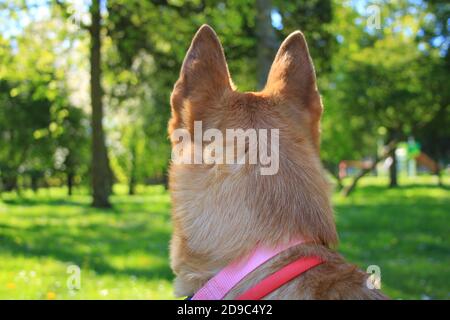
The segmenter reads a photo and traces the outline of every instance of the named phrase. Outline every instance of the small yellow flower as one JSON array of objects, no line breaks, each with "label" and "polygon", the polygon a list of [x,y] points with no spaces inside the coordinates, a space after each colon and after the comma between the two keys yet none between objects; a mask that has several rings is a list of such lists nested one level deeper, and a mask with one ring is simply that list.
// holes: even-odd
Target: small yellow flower
[{"label": "small yellow flower", "polygon": [[8,283],[7,284],[7,288],[10,289],[15,289],[16,288],[16,284],[12,282]]},{"label": "small yellow flower", "polygon": [[56,293],[50,291],[50,292],[47,293],[47,299],[50,300],[54,300],[56,297]]}]

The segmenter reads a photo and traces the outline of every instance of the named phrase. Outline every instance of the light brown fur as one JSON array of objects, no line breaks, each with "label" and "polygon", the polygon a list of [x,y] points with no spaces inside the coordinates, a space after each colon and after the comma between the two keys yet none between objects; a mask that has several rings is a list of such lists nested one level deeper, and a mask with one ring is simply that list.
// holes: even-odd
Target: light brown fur
[{"label": "light brown fur", "polygon": [[382,294],[365,286],[367,275],[343,261],[341,257],[330,249],[338,243],[330,197],[330,187],[324,175],[319,157],[320,121],[322,106],[316,83],[314,68],[303,35],[299,32],[292,33],[282,44],[271,68],[266,87],[260,92],[237,92],[232,84],[222,47],[214,31],[209,26],[203,25],[194,38],[184,61],[179,79],[175,85],[171,99],[172,117],[169,123],[169,135],[177,128],[187,128],[192,134],[194,121],[203,121],[203,129],[216,128],[224,132],[226,128],[276,128],[280,130],[280,165],[278,174],[270,176],[260,176],[257,165],[199,165],[171,164],[169,179],[173,208],[172,214],[174,231],[171,243],[171,266],[176,275],[175,292],[178,297],[192,295],[222,268],[235,259],[249,253],[258,242],[270,246],[301,237],[309,239],[311,243],[293,248],[277,257],[251,273],[226,296],[231,299],[244,290],[289,262],[303,255],[312,254],[323,256],[326,263],[304,274],[266,297],[270,299],[310,299],[381,298]]}]

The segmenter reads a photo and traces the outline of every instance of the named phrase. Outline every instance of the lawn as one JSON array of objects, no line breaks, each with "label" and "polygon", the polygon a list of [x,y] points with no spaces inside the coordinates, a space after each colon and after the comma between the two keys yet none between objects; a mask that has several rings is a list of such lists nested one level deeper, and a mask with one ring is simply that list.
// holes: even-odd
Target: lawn
[{"label": "lawn", "polygon": [[[127,196],[124,188],[118,186],[112,200],[114,204],[114,210],[98,210],[89,207],[90,197],[85,194],[78,194],[70,198],[66,196],[64,189],[45,189],[36,194],[25,192],[20,196],[4,193],[0,202],[0,299],[173,299],[171,288],[172,275],[168,262],[168,242],[170,238],[170,203],[168,193],[160,186],[141,187],[137,196]],[[450,299],[450,211],[450,191],[434,185],[431,177],[411,180],[401,179],[402,188],[387,190],[383,179],[365,178],[352,196],[346,199],[335,193],[334,200],[341,243],[338,249],[349,260],[365,269],[370,265],[378,265],[381,270],[382,289],[393,298]],[[72,275],[70,268],[73,264],[81,268],[81,289],[69,290],[66,284]]]}]

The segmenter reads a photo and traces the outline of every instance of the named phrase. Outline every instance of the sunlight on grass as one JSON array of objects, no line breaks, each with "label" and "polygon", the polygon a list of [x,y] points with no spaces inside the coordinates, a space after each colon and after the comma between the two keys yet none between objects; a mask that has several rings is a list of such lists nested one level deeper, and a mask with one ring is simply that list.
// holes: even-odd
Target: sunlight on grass
[{"label": "sunlight on grass", "polygon": [[[108,210],[93,209],[89,206],[90,198],[84,189],[69,199],[65,194],[65,190],[56,188],[41,190],[36,194],[26,190],[20,198],[13,194],[3,194],[0,204],[0,298],[7,299],[173,299],[171,282],[173,278],[168,259],[168,244],[171,232],[169,196],[162,186],[138,187],[139,195],[128,197],[125,186],[115,186],[114,209]],[[333,196],[341,242],[339,251],[348,259],[364,269],[371,265],[379,265],[382,271],[382,289],[393,298],[450,299],[449,216],[450,197],[448,189],[437,187],[432,177],[423,177],[412,180],[404,178],[400,180],[401,187],[394,190],[386,189],[387,180],[369,177],[361,180],[360,186],[350,198],[344,198],[338,194]],[[71,265],[78,265],[81,269],[81,290],[68,291],[67,282],[69,275],[66,269]]]},{"label": "sunlight on grass", "polygon": [[[437,187],[435,177],[401,178],[400,183],[401,187],[394,189],[386,189],[387,179],[368,177],[360,181],[360,187],[347,199],[338,194],[333,195],[341,243],[339,250],[346,258],[365,270],[370,265],[377,265],[381,267],[382,289],[393,298],[411,299],[446,299],[450,298],[450,235],[449,219],[450,195],[448,189]],[[444,184],[448,185],[450,181],[447,176]]]},{"label": "sunlight on grass", "polygon": [[[171,287],[172,275],[168,263],[168,243],[170,236],[169,197],[161,186],[145,187],[142,195],[127,197],[121,188],[116,188],[116,194],[113,198],[114,210],[97,210],[89,207],[90,196],[84,195],[77,195],[71,198],[66,197],[62,189],[41,190],[37,196],[26,192],[21,199],[11,194],[5,194],[0,209],[0,288],[0,298],[17,299],[166,299],[173,297]],[[81,266],[81,290],[73,292],[68,291],[66,283],[68,278],[67,267],[73,264]]]}]

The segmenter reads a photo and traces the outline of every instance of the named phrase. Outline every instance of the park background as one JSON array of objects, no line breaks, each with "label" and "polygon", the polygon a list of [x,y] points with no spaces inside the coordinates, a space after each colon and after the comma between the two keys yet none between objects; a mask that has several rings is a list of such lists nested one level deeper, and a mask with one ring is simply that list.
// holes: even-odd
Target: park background
[{"label": "park background", "polygon": [[[304,32],[312,55],[325,108],[322,129],[322,159],[335,188],[333,199],[340,238],[339,252],[364,270],[371,265],[380,266],[382,290],[395,299],[450,299],[449,157],[450,153],[449,83],[450,5],[444,0],[347,1],[321,0],[228,0],[150,0],[0,0],[0,299],[171,299],[173,275],[169,267],[168,250],[171,228],[166,174],[170,156],[166,127],[170,112],[169,97],[191,38],[201,24],[208,23],[216,30],[223,44],[233,79],[240,91],[261,89],[279,43],[291,32],[298,29]],[[79,267],[81,282],[73,281]]]}]

